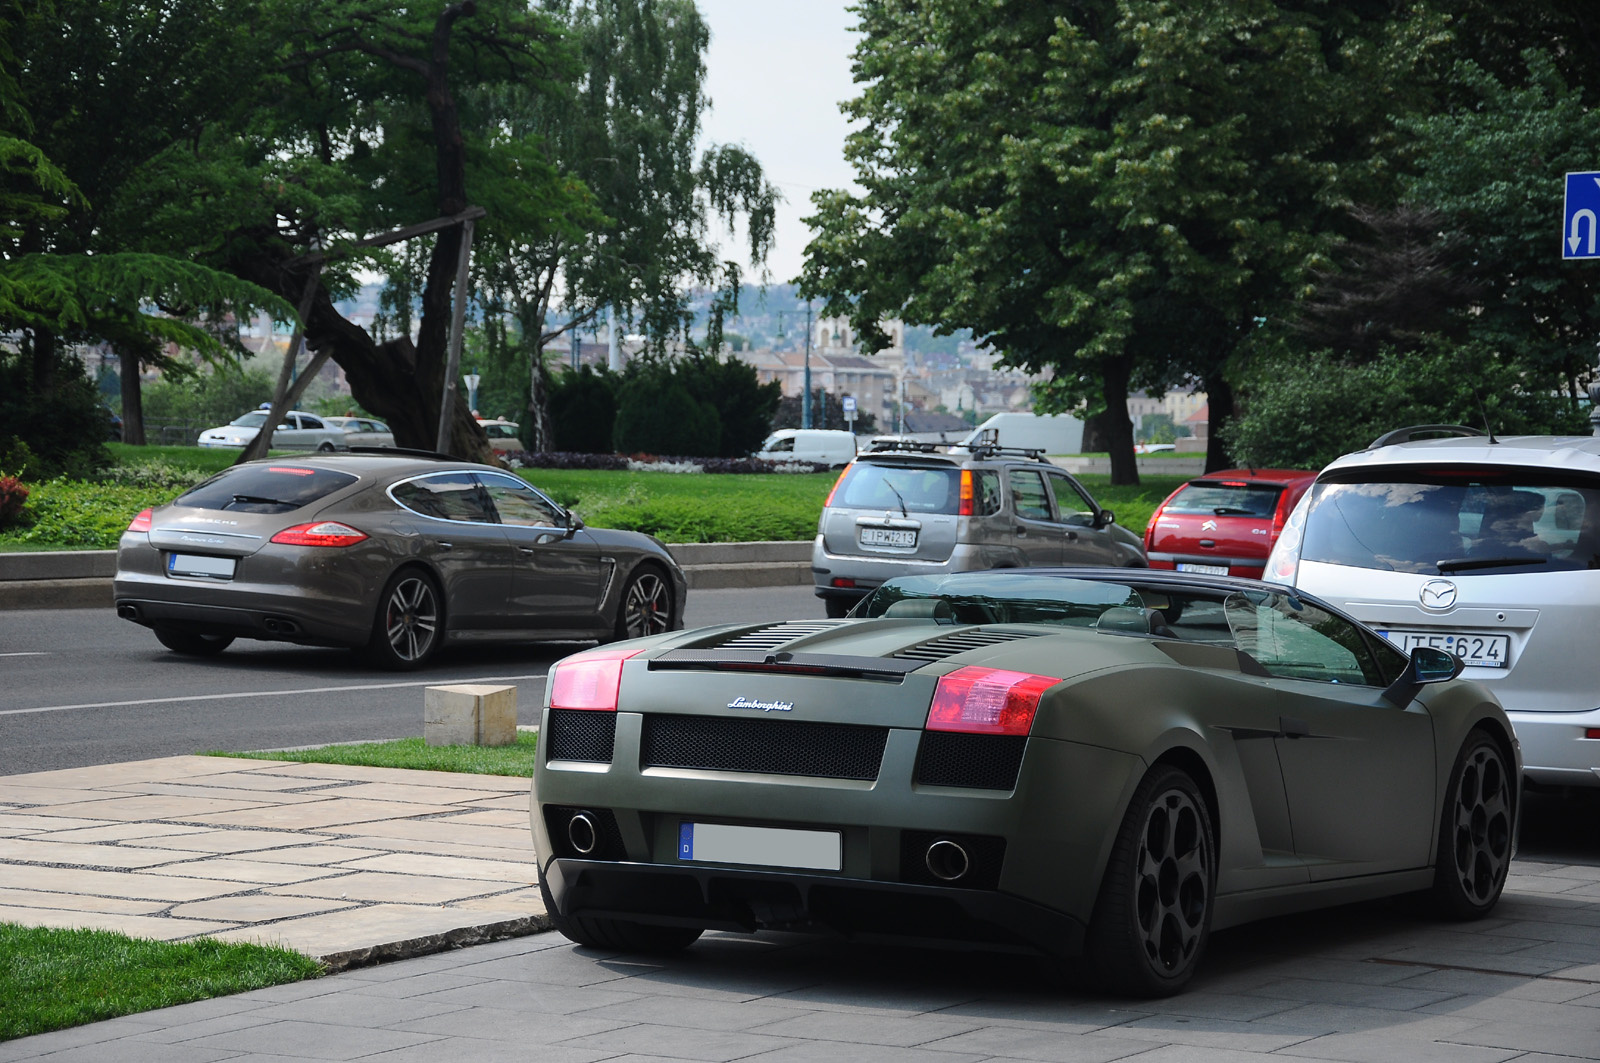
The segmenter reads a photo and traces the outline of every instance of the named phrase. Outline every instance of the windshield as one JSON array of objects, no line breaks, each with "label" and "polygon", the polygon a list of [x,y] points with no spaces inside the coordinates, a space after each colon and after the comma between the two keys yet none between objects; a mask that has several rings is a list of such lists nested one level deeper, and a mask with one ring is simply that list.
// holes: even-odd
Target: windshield
[{"label": "windshield", "polygon": [[252,428],[260,428],[266,421],[268,412],[259,410],[247,413],[233,420],[230,424],[236,426]]},{"label": "windshield", "polygon": [[1596,568],[1600,536],[1600,483],[1566,474],[1531,469],[1444,467],[1384,471],[1384,480],[1331,482],[1316,485],[1307,522],[1302,557],[1306,560],[1363,568],[1425,574],[1463,574],[1492,571],[1553,571]]},{"label": "windshield", "polygon": [[957,623],[972,624],[1013,623],[1038,623],[1093,628],[1108,610],[1123,608],[1143,609],[1144,603],[1138,592],[1128,586],[1048,576],[1031,577],[1011,574],[998,578],[979,573],[944,576],[897,577],[874,590],[852,615],[870,617],[919,615],[920,611],[896,604],[911,601],[945,602]]},{"label": "windshield", "polygon": [[850,467],[834,496],[833,505],[837,507],[875,510],[908,516],[912,514],[956,514],[959,506],[960,471],[950,466],[937,467],[885,464],[859,460]]}]

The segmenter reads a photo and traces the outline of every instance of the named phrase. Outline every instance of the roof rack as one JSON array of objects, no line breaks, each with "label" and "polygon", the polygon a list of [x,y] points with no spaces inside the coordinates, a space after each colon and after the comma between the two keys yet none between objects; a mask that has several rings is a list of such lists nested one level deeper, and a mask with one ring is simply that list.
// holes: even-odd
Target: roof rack
[{"label": "roof rack", "polygon": [[944,443],[923,442],[900,439],[890,439],[871,442],[865,453],[905,452],[922,453],[943,453],[950,444]]},{"label": "roof rack", "polygon": [[1422,435],[1467,437],[1484,436],[1484,432],[1468,426],[1435,424],[1426,424],[1397,429],[1382,435],[1371,444],[1368,449],[1376,449],[1385,446],[1409,442]]},{"label": "roof rack", "polygon": [[959,445],[970,451],[975,459],[981,460],[996,456],[1016,456],[1049,464],[1044,448],[1017,448],[1000,446],[997,429],[985,429],[974,442]]}]

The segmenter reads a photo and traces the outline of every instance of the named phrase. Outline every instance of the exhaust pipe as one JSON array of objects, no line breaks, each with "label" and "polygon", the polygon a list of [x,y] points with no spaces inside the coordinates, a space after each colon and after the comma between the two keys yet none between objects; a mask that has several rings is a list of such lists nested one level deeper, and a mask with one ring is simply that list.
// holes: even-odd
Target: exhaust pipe
[{"label": "exhaust pipe", "polygon": [[947,882],[954,882],[965,876],[970,868],[970,862],[967,852],[961,845],[947,839],[940,839],[929,846],[925,856],[925,864],[928,870],[934,877]]},{"label": "exhaust pipe", "polygon": [[298,624],[292,620],[275,617],[267,617],[262,622],[263,626],[269,633],[283,635],[292,635],[298,633],[299,629]]},{"label": "exhaust pipe", "polygon": [[117,606],[117,615],[121,618],[126,620],[135,621],[139,620],[139,609],[135,604],[128,603]]},{"label": "exhaust pipe", "polygon": [[588,855],[594,851],[598,843],[598,830],[594,819],[586,812],[579,812],[570,819],[567,826],[568,841],[579,855]]}]

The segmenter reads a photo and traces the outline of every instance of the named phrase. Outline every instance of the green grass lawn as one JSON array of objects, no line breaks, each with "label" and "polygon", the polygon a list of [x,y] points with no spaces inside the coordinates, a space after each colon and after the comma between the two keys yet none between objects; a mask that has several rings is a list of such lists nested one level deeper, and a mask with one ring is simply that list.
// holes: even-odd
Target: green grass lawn
[{"label": "green grass lawn", "polygon": [[380,742],[343,744],[300,750],[236,752],[210,751],[203,755],[237,757],[253,759],[457,772],[524,777],[531,779],[537,747],[537,734],[529,731],[519,731],[515,745],[496,747],[466,746],[428,746],[421,737]]},{"label": "green grass lawn", "polygon": [[0,1041],[318,976],[322,968],[316,960],[290,950],[251,944],[223,943],[208,939],[174,943],[132,938],[114,932],[85,929],[31,928],[0,922]]}]

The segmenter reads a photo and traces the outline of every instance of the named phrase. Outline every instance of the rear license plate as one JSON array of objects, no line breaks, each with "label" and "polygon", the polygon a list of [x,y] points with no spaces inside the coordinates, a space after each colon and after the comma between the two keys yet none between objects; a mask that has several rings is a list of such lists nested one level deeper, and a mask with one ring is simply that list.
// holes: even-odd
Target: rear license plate
[{"label": "rear license plate", "polygon": [[235,573],[236,559],[174,553],[169,555],[167,569],[170,575],[181,576],[202,576],[216,578],[231,579]]},{"label": "rear license plate", "polygon": [[841,834],[836,831],[816,831],[687,822],[681,822],[678,855],[680,860],[688,861],[837,871],[841,869]]},{"label": "rear license plate", "polygon": [[860,529],[860,541],[863,545],[874,546],[915,547],[917,542],[917,531],[913,529],[902,529],[866,527]]},{"label": "rear license plate", "polygon": [[1444,650],[1461,658],[1468,666],[1498,668],[1508,667],[1509,636],[1458,632],[1436,632],[1380,631],[1381,635],[1409,654],[1418,647],[1431,647]]},{"label": "rear license plate", "polygon": [[1178,571],[1182,571],[1215,575],[1228,575],[1230,566],[1193,563],[1186,563],[1180,562],[1175,566]]}]

